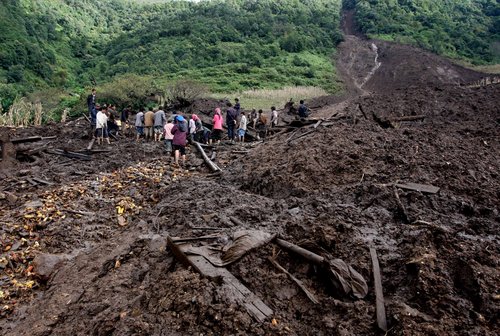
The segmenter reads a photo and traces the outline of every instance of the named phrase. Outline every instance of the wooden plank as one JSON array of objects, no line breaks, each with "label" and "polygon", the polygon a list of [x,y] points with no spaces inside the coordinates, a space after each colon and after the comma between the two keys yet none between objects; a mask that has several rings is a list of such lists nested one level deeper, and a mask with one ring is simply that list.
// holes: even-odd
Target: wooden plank
[{"label": "wooden plank", "polygon": [[426,185],[414,183],[406,183],[402,184],[398,183],[397,185],[396,183],[396,187],[403,189],[411,190],[416,191],[433,194],[435,194],[439,192],[440,188],[435,186],[430,185]]},{"label": "wooden plank", "polygon": [[387,323],[385,309],[385,304],[383,295],[383,291],[381,279],[381,274],[378,260],[377,255],[375,248],[370,248],[370,252],[373,268],[374,284],[375,288],[376,300],[376,307],[377,323],[379,328],[385,332],[387,332]]},{"label": "wooden plank", "polygon": [[228,299],[239,304],[244,307],[248,314],[258,321],[263,322],[274,313],[265,303],[246,287],[232,274],[225,268],[213,266],[205,257],[198,255],[188,255],[184,252],[190,247],[176,244],[171,237],[167,237],[167,242],[173,253],[181,262],[187,266],[191,266],[199,273],[206,277],[219,283],[222,279],[221,289],[226,295]]},{"label": "wooden plank", "polygon": [[58,137],[54,136],[45,137],[39,136],[30,136],[32,137],[21,138],[11,139],[11,142],[14,143],[18,143],[35,142],[50,139],[55,139]]}]

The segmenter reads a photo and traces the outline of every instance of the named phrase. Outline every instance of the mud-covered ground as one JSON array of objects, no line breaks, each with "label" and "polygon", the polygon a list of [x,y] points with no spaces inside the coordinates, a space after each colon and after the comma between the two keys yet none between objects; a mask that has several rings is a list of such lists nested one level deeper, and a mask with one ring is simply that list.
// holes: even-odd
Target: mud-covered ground
[{"label": "mud-covered ground", "polygon": [[[290,130],[263,142],[218,146],[216,161],[223,174],[211,174],[192,146],[188,151],[188,166],[174,169],[159,143],[135,143],[131,137],[122,137],[108,146],[96,147],[110,151],[92,154],[92,161],[81,161],[50,153],[52,149],[83,150],[89,141],[83,137],[87,126],[84,118],[67,124],[9,131],[12,139],[31,135],[58,136],[31,144],[18,145],[18,159],[3,165],[0,187],[1,258],[0,263],[1,309],[0,330],[3,335],[383,335],[377,328],[370,247],[376,247],[380,263],[389,331],[387,335],[497,335],[499,331],[499,221],[500,162],[499,158],[500,86],[468,87],[464,84],[480,77],[444,61],[427,63],[427,74],[445,65],[460,78],[424,76],[420,71],[398,67],[407,75],[388,77],[384,58],[398,59],[390,53],[402,48],[410,59],[413,49],[375,43],[382,63],[371,75],[375,53],[371,42],[354,38],[345,40],[367,51],[342,71],[349,79],[359,78],[342,98],[326,97],[310,103],[314,110],[312,117],[323,123]],[[316,267],[270,243],[246,255],[227,269],[274,311],[271,318],[262,323],[255,321],[242,306],[230,302],[218,285],[179,263],[166,244],[166,236],[191,237],[217,233],[220,237],[204,243],[222,243],[237,229],[257,229],[276,234],[293,243],[304,243],[328,258],[340,258],[354,267],[368,281],[369,293],[363,300],[339,296]],[[272,255],[319,299],[320,304],[313,304],[297,286],[266,259]],[[440,187],[435,194],[401,189],[394,184],[411,182]],[[195,110],[212,110],[212,102],[199,102]],[[422,116],[416,121],[397,121],[403,116]],[[354,46],[344,45],[344,52]],[[343,64],[350,64],[346,55]]]}]

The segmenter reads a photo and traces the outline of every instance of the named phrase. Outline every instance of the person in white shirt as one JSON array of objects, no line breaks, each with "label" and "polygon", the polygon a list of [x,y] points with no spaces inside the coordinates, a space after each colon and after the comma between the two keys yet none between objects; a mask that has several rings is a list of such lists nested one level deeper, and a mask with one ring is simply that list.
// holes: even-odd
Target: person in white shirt
[{"label": "person in white shirt", "polygon": [[271,127],[274,127],[278,126],[278,113],[274,105],[273,107],[272,105],[271,110]]},{"label": "person in white shirt", "polygon": [[103,142],[103,138],[106,138],[108,144],[110,144],[110,142],[107,130],[107,124],[108,118],[105,112],[101,110],[97,113],[96,118],[96,135],[98,142],[99,145]]},{"label": "person in white shirt", "polygon": [[194,143],[195,139],[196,127],[196,123],[193,117],[192,116],[189,120],[188,127],[189,135],[189,139],[190,143]]},{"label": "person in white shirt", "polygon": [[247,119],[244,111],[242,111],[238,130],[238,138],[240,142],[244,142],[245,135],[247,128]]},{"label": "person in white shirt", "polygon": [[169,118],[167,122],[164,127],[164,136],[165,150],[167,154],[168,158],[172,156],[172,150],[173,146],[172,144],[174,135],[171,133],[172,129],[174,126],[173,122],[173,118]]}]

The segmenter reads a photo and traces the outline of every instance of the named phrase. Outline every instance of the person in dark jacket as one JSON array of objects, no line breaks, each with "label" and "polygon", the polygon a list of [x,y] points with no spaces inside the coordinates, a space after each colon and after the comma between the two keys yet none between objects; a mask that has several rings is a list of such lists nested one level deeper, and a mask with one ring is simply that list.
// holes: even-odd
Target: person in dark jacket
[{"label": "person in dark jacket", "polygon": [[300,118],[306,118],[308,117],[310,113],[308,108],[307,107],[304,102],[304,100],[300,100],[300,104],[298,109],[298,113]]},{"label": "person in dark jacket", "polygon": [[96,121],[97,111],[98,113],[96,106],[97,106],[96,101],[96,90],[92,88],[92,92],[87,98],[87,103],[91,125],[90,126],[90,131],[91,137],[94,137],[96,128]]},{"label": "person in dark jacket", "polygon": [[228,136],[232,143],[233,142],[234,142],[235,133],[235,129],[237,122],[237,111],[233,108],[231,103],[229,101],[227,104],[228,110],[227,108],[226,119],[226,123],[228,130]]},{"label": "person in dark jacket", "polygon": [[125,135],[127,132],[128,125],[129,121],[129,117],[132,109],[130,105],[125,108],[122,111],[120,115],[121,129],[123,135]]}]

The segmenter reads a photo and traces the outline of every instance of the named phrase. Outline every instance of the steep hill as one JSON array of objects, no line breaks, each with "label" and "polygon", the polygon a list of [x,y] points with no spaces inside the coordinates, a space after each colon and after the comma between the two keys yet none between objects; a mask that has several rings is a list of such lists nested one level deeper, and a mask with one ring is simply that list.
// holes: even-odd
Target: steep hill
[{"label": "steep hill", "polygon": [[344,0],[344,7],[348,9],[354,9],[358,28],[369,37],[415,45],[441,55],[453,58],[463,59],[479,64],[500,62],[500,5],[498,1],[492,0],[454,0],[444,1],[424,0],[412,1],[400,0],[396,1],[388,0],[375,1],[363,0]]}]

